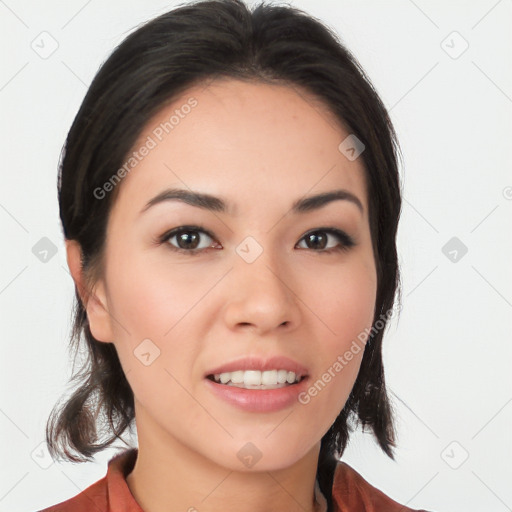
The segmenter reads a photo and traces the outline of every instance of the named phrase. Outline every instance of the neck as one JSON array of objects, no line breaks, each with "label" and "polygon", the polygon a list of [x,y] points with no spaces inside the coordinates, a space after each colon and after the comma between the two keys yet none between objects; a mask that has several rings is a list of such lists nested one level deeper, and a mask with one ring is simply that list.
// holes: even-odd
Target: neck
[{"label": "neck", "polygon": [[146,430],[138,428],[138,455],[133,469],[126,479],[129,488],[135,499],[145,512],[166,512],[170,510],[196,512],[218,512],[232,509],[238,512],[275,512],[285,510],[292,512],[317,512],[320,506],[315,500],[315,483],[320,443],[290,467],[273,470],[252,471],[240,471],[224,467],[205,457],[155,428]]}]

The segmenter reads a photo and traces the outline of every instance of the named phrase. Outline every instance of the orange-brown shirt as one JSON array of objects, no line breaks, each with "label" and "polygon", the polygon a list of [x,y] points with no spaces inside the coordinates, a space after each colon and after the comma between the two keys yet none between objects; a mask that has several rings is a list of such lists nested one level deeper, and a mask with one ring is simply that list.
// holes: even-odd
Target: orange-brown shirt
[{"label": "orange-brown shirt", "polygon": [[[114,456],[109,461],[106,475],[77,495],[63,502],[38,512],[144,512],[132,495],[126,481],[126,477],[133,469],[138,451],[135,447]],[[333,507],[335,512],[427,512],[408,508],[398,503],[370,484],[355,470],[345,462],[339,461],[336,468],[333,483]],[[325,498],[321,493],[316,481],[315,496],[322,512],[328,510]]]}]

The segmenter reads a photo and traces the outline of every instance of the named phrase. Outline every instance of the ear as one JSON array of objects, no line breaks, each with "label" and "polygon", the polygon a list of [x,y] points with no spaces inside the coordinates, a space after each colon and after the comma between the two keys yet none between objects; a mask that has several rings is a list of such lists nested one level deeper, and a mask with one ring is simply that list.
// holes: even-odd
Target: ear
[{"label": "ear", "polygon": [[85,308],[91,332],[96,340],[104,342],[113,342],[112,319],[108,310],[104,283],[101,279],[95,283],[93,289],[89,290],[83,273],[82,264],[81,248],[79,243],[75,240],[65,240],[66,246],[67,262],[73,279]]}]

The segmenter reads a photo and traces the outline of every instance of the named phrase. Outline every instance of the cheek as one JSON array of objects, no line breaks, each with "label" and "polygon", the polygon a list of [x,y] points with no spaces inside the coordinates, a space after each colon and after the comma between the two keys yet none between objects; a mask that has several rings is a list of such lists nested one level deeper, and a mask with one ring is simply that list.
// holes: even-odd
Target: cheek
[{"label": "cheek", "polygon": [[193,343],[193,336],[183,330],[193,321],[194,305],[211,284],[207,283],[190,285],[190,275],[176,269],[171,272],[170,267],[159,266],[144,258],[144,253],[117,260],[120,264],[111,266],[107,277],[109,301],[109,305],[115,337],[115,344],[124,372],[138,402],[150,409],[158,410],[164,416],[173,414],[171,405],[186,410],[190,405],[187,401],[188,396],[179,384],[187,382],[199,347]]},{"label": "cheek", "polygon": [[[170,264],[165,258],[152,259],[142,251],[123,260],[119,259],[120,264],[111,266],[108,278],[109,288],[109,309],[114,317],[124,324],[133,337],[149,338],[153,337],[161,339],[170,337],[170,332],[181,319],[193,312],[199,300],[215,282],[216,277],[211,275],[198,279],[191,266]],[[123,330],[118,328],[119,335],[123,336]]]},{"label": "cheek", "polygon": [[[315,414],[322,415],[333,421],[342,409],[357,377],[364,352],[366,337],[371,328],[373,321],[376,296],[376,276],[373,266],[366,264],[362,258],[353,264],[345,266],[322,276],[322,282],[326,283],[315,295],[315,311],[324,324],[321,328],[324,335],[317,341],[319,346],[317,372],[305,397],[303,403],[310,401],[317,408]],[[314,398],[321,395],[321,399]]]},{"label": "cheek", "polygon": [[329,328],[331,340],[341,348],[352,339],[357,339],[358,334],[364,332],[365,328],[370,328],[373,321],[377,288],[375,271],[373,266],[366,264],[364,260],[355,260],[354,264],[342,267],[323,276],[323,280],[326,284],[316,294],[316,307],[319,317],[323,319]]},{"label": "cheek", "polygon": [[[168,401],[175,390],[179,394],[180,389],[173,376],[181,383],[188,382],[195,369],[195,362],[203,349],[201,331],[204,321],[204,298],[215,285],[224,271],[214,272],[199,272],[196,264],[170,264],[164,253],[152,258],[142,251],[134,253],[123,259],[113,257],[111,261],[119,261],[118,265],[109,265],[107,278],[110,310],[115,337],[115,345],[127,377],[139,400],[143,402],[156,397],[144,397],[145,390],[151,388],[153,393],[165,390]],[[144,359],[154,360],[155,361],[145,367]]]}]

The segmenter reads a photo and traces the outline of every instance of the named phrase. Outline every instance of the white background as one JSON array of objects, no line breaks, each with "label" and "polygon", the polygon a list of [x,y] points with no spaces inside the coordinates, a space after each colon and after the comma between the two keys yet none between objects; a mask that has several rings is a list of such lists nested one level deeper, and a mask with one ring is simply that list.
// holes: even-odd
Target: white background
[{"label": "white background", "polygon": [[[448,1],[359,1],[297,0],[290,3],[319,18],[336,31],[365,68],[391,114],[404,153],[404,202],[398,240],[403,284],[403,311],[385,335],[385,367],[397,414],[399,439],[396,463],[385,456],[367,433],[355,435],[343,458],[374,485],[404,505],[440,512],[512,511],[512,386],[511,382],[512,330],[512,179],[510,150],[512,131],[512,4],[511,0]],[[56,187],[58,157],[69,127],[96,71],[114,48],[135,26],[177,5],[176,1],[46,1],[0,0],[0,36],[1,40],[0,95],[2,152],[0,198],[1,257],[0,276],[1,345],[0,452],[0,511],[32,512],[72,497],[103,476],[114,449],[99,454],[94,464],[52,464],[45,469],[37,463],[48,413],[67,387],[71,371],[67,346],[74,289],[68,272],[59,221]],[[44,264],[32,252],[33,245],[46,236],[58,247],[56,255]],[[59,43],[55,52],[45,60],[33,50],[45,30]],[[469,251],[452,262],[441,249],[456,236]],[[462,36],[470,47],[455,59],[463,47]]]}]

